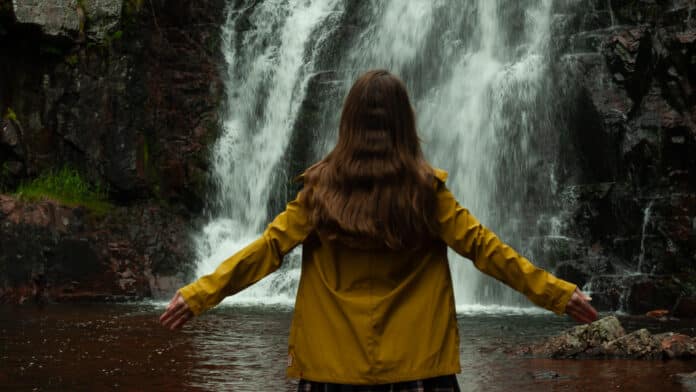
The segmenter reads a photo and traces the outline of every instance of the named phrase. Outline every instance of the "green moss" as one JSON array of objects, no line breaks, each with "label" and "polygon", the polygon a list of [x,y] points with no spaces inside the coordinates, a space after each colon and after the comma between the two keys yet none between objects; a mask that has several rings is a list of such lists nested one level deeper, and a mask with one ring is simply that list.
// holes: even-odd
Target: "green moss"
[{"label": "green moss", "polygon": [[77,54],[72,54],[65,57],[65,62],[70,65],[73,66],[74,66],[78,63],[78,59],[79,59]]},{"label": "green moss", "polygon": [[87,12],[87,8],[84,0],[77,0],[77,11],[81,11],[83,12],[78,12],[79,20],[79,32],[81,36],[83,36],[85,32],[85,26],[88,20]]},{"label": "green moss", "polygon": [[56,46],[49,44],[43,44],[39,46],[39,51],[41,54],[48,55],[52,55],[61,56],[64,54],[64,50]]},{"label": "green moss", "polygon": [[143,166],[146,171],[148,170],[149,166],[149,160],[150,156],[149,149],[149,144],[147,138],[143,138],[142,148]]},{"label": "green moss", "polygon": [[161,198],[161,189],[160,187],[161,179],[156,167],[152,165],[151,158],[152,160],[152,149],[149,138],[144,134],[140,146],[140,157],[144,176],[153,195],[157,198]]},{"label": "green moss", "polygon": [[3,115],[3,119],[12,121],[18,123],[18,119],[16,114],[13,110],[12,108],[8,107],[6,110],[5,114]]},{"label": "green moss", "polygon": [[97,213],[104,213],[109,211],[113,207],[107,200],[107,190],[100,186],[91,184],[82,177],[77,170],[68,166],[66,166],[58,170],[50,170],[43,173],[32,181],[20,184],[16,192],[17,197],[26,200],[39,200],[48,199],[56,201],[69,206],[83,206]]},{"label": "green moss", "polygon": [[125,0],[123,4],[123,7],[126,14],[130,15],[134,14],[138,12],[142,9],[144,2],[144,0]]}]

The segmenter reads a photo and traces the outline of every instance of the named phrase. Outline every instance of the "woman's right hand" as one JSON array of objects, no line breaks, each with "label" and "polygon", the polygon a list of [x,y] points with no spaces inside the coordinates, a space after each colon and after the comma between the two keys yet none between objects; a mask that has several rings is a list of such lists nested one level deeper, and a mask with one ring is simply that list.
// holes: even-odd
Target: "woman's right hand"
[{"label": "woman's right hand", "polygon": [[589,323],[595,321],[598,315],[596,309],[590,305],[591,298],[581,291],[576,286],[576,288],[566,306],[565,312],[576,321],[582,323]]},{"label": "woman's right hand", "polygon": [[168,305],[164,313],[160,317],[160,322],[166,329],[175,330],[181,327],[185,323],[195,316],[188,306],[181,295],[177,292]]}]

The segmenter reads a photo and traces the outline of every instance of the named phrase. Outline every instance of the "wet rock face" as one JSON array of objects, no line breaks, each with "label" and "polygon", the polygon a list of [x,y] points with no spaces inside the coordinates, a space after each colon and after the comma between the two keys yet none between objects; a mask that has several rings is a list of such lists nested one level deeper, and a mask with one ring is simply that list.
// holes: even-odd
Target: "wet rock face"
[{"label": "wet rock face", "polygon": [[643,359],[690,359],[696,356],[696,338],[681,334],[671,332],[653,335],[646,329],[642,329],[626,334],[617,317],[609,316],[587,325],[580,325],[561,334],[534,345],[517,350],[518,354],[541,357],[562,358],[620,358]]},{"label": "wet rock face", "polygon": [[[21,302],[29,300],[116,299],[169,295],[192,275],[194,261],[188,236],[192,217],[202,210],[208,175],[208,150],[217,136],[219,103],[223,92],[219,69],[223,62],[219,39],[226,0],[183,1],[77,0],[38,1],[34,0],[0,0],[0,163],[0,302]],[[19,184],[48,170],[67,166],[77,169],[84,178],[107,188],[114,209],[98,216],[83,208],[66,207],[52,202],[24,203],[2,193],[11,194]]]},{"label": "wet rock face", "polygon": [[0,303],[20,303],[28,301],[123,300],[166,296],[181,286],[191,274],[193,253],[187,244],[189,226],[183,218],[157,206],[144,204],[128,208],[116,208],[105,215],[96,216],[83,208],[66,207],[52,202],[24,203],[12,197],[0,195]]},{"label": "wet rock face", "polygon": [[[564,127],[568,133],[560,178],[563,201],[557,206],[568,223],[564,234],[576,249],[567,259],[561,258],[555,263],[559,276],[580,282],[592,294],[599,309],[641,313],[658,307],[676,311],[678,302],[696,295],[696,102],[696,20],[692,17],[695,6],[693,2],[680,0],[653,2],[581,0],[560,2],[556,5],[555,32],[555,55],[559,60],[553,67],[554,77],[559,86],[559,99],[568,117]],[[682,317],[696,317],[689,306],[683,305]]]},{"label": "wet rock face", "polygon": [[[22,179],[35,176],[45,169],[69,164],[87,175],[90,180],[108,185],[113,197],[122,203],[149,198],[164,199],[188,212],[198,212],[202,207],[207,184],[209,147],[217,136],[219,102],[223,92],[219,69],[223,61],[219,41],[225,0],[210,0],[195,2],[172,1],[66,0],[49,2],[28,0],[9,2],[2,0],[0,8],[0,44],[3,48],[3,60],[0,66],[0,112],[4,116],[0,141],[0,153],[0,167],[12,168],[0,173],[0,189],[11,190]],[[16,137],[6,132],[7,128],[14,128]]]}]

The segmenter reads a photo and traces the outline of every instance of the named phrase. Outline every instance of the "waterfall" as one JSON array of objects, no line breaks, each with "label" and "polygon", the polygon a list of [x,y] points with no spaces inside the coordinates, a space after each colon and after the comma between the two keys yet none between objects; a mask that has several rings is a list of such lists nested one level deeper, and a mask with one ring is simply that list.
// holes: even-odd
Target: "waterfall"
[{"label": "waterfall", "polygon": [[[195,238],[198,262],[197,276],[212,272],[218,264],[258,236],[266,223],[268,202],[280,160],[287,146],[293,124],[306,90],[308,79],[314,71],[314,65],[318,51],[329,31],[337,25],[333,21],[340,12],[337,0],[256,1],[250,0],[238,7],[228,7],[227,19],[223,29],[223,49],[227,66],[226,89],[227,101],[222,133],[213,150],[213,173],[216,184],[215,216]],[[278,285],[269,279],[240,295],[237,299],[269,298],[274,291],[276,301],[285,302],[291,299],[282,293],[295,292],[299,270],[285,268],[287,275],[277,279]]]},{"label": "waterfall", "polygon": [[641,232],[640,251],[638,259],[638,263],[637,268],[635,274],[642,274],[642,268],[644,263],[645,255],[645,243],[647,228],[650,221],[651,215],[651,209],[655,200],[651,200],[647,205],[643,212],[643,219]]},{"label": "waterfall", "polygon": [[[307,92],[307,82],[317,71],[330,71],[335,78],[328,88],[340,90],[319,104],[320,119],[303,127],[316,138],[308,148],[317,160],[334,145],[341,100],[358,74],[372,68],[386,68],[401,77],[408,86],[417,113],[418,125],[427,158],[436,166],[450,171],[448,185],[462,204],[515,248],[525,252],[525,237],[550,234],[554,217],[546,219],[544,214],[553,185],[552,165],[558,142],[548,115],[551,97],[545,94],[551,15],[551,0],[472,0],[457,2],[445,0],[420,0],[355,3],[324,0],[304,1],[266,1],[231,8],[224,32],[228,94],[224,131],[214,150],[214,166],[218,187],[216,216],[197,237],[200,274],[206,273],[244,244],[260,234],[268,214],[269,197],[291,134]],[[450,254],[456,300],[460,310],[481,305],[518,306],[525,303],[519,295],[477,272],[469,262],[454,253]],[[237,301],[292,302],[300,270],[296,253],[288,258],[282,270],[237,296]],[[346,45],[322,45],[345,20],[352,20]],[[339,17],[351,5],[352,19]],[[250,25],[254,28],[240,32],[238,25]]]},{"label": "waterfall", "polygon": [[610,16],[610,20],[611,26],[615,26],[616,25],[616,21],[612,5],[611,0],[607,0],[607,8]]}]

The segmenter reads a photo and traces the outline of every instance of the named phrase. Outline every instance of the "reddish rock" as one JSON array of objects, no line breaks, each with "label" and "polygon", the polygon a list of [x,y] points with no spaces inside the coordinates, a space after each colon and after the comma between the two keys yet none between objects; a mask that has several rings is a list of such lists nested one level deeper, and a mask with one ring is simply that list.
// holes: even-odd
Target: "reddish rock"
[{"label": "reddish rock", "polygon": [[655,335],[655,337],[660,343],[660,348],[665,358],[673,359],[674,358],[678,358],[687,359],[696,356],[696,339],[693,338],[686,335],[674,333],[666,333],[664,334]]},{"label": "reddish rock", "polygon": [[0,210],[5,217],[0,228],[0,269],[6,276],[0,282],[0,303],[22,303],[29,300],[38,301],[126,300],[169,295],[187,279],[192,272],[193,251],[188,240],[189,226],[188,221],[166,210],[150,205],[139,205],[127,208],[115,207],[104,215],[93,215],[83,208],[66,207],[51,201],[27,203],[6,195],[0,195]]},{"label": "reddish rock", "polygon": [[656,310],[648,311],[645,315],[648,317],[655,318],[659,318],[657,319],[667,316],[669,313],[669,311],[664,309],[660,309]]}]

